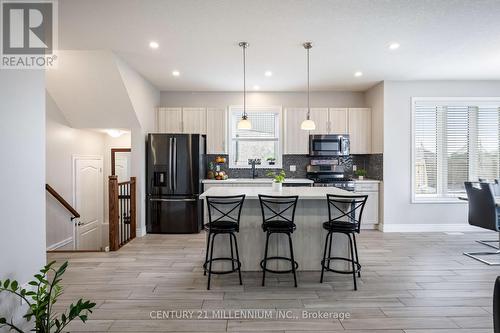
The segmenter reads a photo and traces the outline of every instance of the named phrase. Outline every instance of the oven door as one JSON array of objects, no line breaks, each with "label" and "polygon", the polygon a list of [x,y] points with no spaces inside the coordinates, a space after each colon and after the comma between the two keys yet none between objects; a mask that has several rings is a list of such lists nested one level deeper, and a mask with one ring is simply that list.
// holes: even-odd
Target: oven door
[{"label": "oven door", "polygon": [[349,139],[341,135],[309,135],[309,156],[344,156],[349,155]]}]

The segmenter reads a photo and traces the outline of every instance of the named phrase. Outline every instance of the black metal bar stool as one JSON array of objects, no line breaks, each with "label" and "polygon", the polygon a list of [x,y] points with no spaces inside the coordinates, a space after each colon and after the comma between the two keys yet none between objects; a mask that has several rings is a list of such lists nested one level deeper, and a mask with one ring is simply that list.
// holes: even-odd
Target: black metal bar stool
[{"label": "black metal bar stool", "polygon": [[[323,258],[321,262],[322,268],[320,282],[322,283],[325,270],[332,272],[343,274],[353,274],[354,290],[357,290],[356,275],[361,276],[361,264],[360,266],[355,234],[360,234],[360,228],[362,215],[368,196],[366,195],[348,196],[327,194],[327,199],[329,220],[323,223],[323,228],[328,231],[325,243]],[[346,235],[349,239],[350,258],[339,257],[331,255],[333,233],[341,233]],[[344,271],[331,268],[331,261],[343,261],[350,262],[352,269],[349,271]]]},{"label": "black metal bar stool", "polygon": [[[275,196],[259,195],[263,221],[262,226],[263,231],[266,232],[266,241],[264,259],[259,263],[263,271],[262,286],[265,286],[265,273],[268,272],[280,274],[289,273],[293,273],[294,281],[294,286],[297,287],[297,283],[296,272],[298,265],[294,258],[293,245],[291,235],[296,228],[294,221],[295,212],[298,199],[298,196]],[[283,233],[288,236],[290,252],[290,258],[281,256],[276,256],[268,257],[268,246],[270,236],[275,233],[278,234]],[[267,268],[267,262],[270,260],[285,260],[291,262],[291,269],[287,270],[274,270]]]},{"label": "black metal bar stool", "polygon": [[[235,233],[239,232],[240,217],[245,195],[238,195],[236,196],[207,196],[206,199],[208,210],[209,222],[205,225],[205,229],[208,230],[208,236],[205,261],[203,266],[204,270],[204,275],[208,274],[208,278],[207,289],[210,290],[211,274],[228,274],[238,271],[240,285],[242,284],[241,271],[241,263],[239,257],[237,239]],[[231,257],[221,257],[213,258],[213,252],[215,236],[219,234],[225,234],[229,235],[230,245]],[[215,261],[231,261],[231,270],[221,270],[217,271],[212,269],[212,263]],[[233,249],[233,239],[234,240],[234,251]],[[233,255],[235,250],[236,258]]]}]

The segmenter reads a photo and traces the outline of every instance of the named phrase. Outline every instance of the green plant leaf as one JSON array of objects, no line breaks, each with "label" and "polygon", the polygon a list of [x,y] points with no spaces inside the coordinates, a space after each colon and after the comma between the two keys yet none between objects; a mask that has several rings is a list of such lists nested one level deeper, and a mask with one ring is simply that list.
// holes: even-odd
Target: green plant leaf
[{"label": "green plant leaf", "polygon": [[2,318],[4,317],[0,318],[0,324],[5,324],[7,322],[6,319],[7,318]]},{"label": "green plant leaf", "polygon": [[14,281],[12,282],[10,287],[12,291],[16,291],[18,288],[18,282],[16,281]]},{"label": "green plant leaf", "polygon": [[10,280],[8,279],[4,281],[3,286],[6,290],[7,289],[10,283]]}]

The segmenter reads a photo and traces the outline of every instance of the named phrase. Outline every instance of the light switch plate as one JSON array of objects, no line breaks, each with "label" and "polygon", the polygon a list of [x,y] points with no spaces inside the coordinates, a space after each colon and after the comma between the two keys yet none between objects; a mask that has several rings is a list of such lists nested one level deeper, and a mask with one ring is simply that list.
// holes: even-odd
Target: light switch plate
[{"label": "light switch plate", "polygon": [[353,169],[352,167],[353,171],[355,171],[357,170],[357,166],[355,165],[353,165]]},{"label": "light switch plate", "polygon": [[296,165],[290,165],[290,170],[291,172],[295,172],[296,170]]}]

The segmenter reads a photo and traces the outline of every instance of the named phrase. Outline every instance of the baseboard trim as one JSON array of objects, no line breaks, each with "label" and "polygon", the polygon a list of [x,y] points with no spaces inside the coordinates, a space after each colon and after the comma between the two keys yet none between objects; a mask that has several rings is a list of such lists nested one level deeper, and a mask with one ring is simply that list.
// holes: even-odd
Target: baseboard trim
[{"label": "baseboard trim", "polygon": [[484,229],[479,228],[466,224],[379,224],[379,230],[385,232],[474,232],[478,232]]},{"label": "baseboard trim", "polygon": [[146,231],[144,227],[144,229],[140,228],[136,228],[136,234],[138,237],[142,237],[146,235]]},{"label": "baseboard trim", "polygon": [[72,242],[73,242],[73,237],[70,237],[66,239],[51,245],[46,248],[46,251],[52,251],[62,247]]}]

